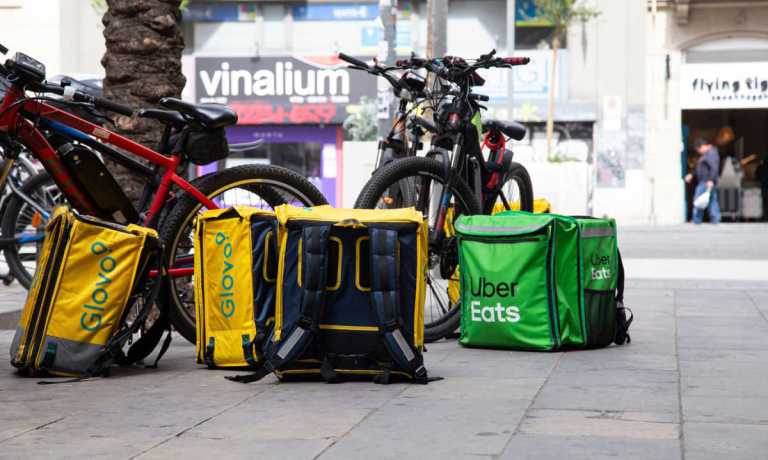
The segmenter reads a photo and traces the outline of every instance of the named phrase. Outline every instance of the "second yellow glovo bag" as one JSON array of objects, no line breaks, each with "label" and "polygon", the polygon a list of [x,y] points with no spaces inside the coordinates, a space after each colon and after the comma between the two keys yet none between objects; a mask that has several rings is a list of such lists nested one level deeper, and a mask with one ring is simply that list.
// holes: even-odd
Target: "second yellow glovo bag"
[{"label": "second yellow glovo bag", "polygon": [[391,210],[336,209],[329,207],[304,208],[283,205],[276,208],[279,247],[274,328],[263,348],[264,360],[252,375],[226,377],[244,383],[258,380],[272,372],[282,379],[320,378],[328,382],[358,379],[372,379],[378,383],[397,381],[424,383],[430,381],[423,363],[423,307],[425,298],[427,261],[427,226],[421,214],[412,208]]},{"label": "second yellow glovo bag", "polygon": [[[161,278],[149,279],[150,268],[159,266],[161,248],[155,230],[134,225],[123,226],[76,214],[64,208],[59,208],[53,214],[48,224],[35,275],[11,348],[11,363],[24,373],[84,377],[103,375],[113,363],[130,364],[147,356],[158,342],[164,328],[165,315],[158,320],[150,338],[137,340],[126,355],[121,349],[144,322],[160,290]],[[128,309],[135,304],[142,306],[129,325],[126,321]]]},{"label": "second yellow glovo bag", "polygon": [[275,231],[277,223],[273,212],[247,207],[234,207],[203,212],[198,218],[195,235],[195,270],[196,338],[197,362],[215,368],[255,367],[259,363],[261,348],[273,323],[276,273],[277,268]]}]

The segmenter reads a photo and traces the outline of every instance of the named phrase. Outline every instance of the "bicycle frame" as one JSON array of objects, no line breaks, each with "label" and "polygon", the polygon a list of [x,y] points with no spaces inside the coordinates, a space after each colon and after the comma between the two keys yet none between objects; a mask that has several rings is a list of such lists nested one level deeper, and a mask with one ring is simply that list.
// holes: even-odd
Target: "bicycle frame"
[{"label": "bicycle frame", "polygon": [[[37,127],[37,123],[42,120],[50,120],[70,128],[84,136],[92,136],[102,142],[117,147],[146,160],[156,166],[158,175],[161,179],[144,218],[143,225],[157,229],[157,217],[168,197],[173,184],[191,195],[208,209],[218,209],[217,204],[175,172],[183,160],[181,153],[174,153],[169,156],[164,155],[124,137],[43,102],[35,100],[20,102],[26,95],[19,87],[12,86],[8,90],[0,106],[0,132],[11,133],[37,158],[75,209],[84,214],[92,214],[96,211],[94,205],[78,187],[77,183],[70,175],[54,149],[43,134]],[[171,268],[167,272],[174,277],[188,276],[194,272],[192,268]]]}]

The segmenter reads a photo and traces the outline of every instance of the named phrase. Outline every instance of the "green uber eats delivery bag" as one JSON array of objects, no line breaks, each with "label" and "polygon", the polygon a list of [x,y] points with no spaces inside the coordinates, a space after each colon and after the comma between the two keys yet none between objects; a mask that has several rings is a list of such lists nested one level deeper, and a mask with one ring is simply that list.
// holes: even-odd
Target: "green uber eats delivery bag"
[{"label": "green uber eats delivery bag", "polygon": [[[123,226],[80,215],[61,207],[55,210],[47,224],[36,270],[11,348],[11,363],[24,375],[52,375],[82,378],[106,374],[112,364],[129,365],[143,359],[155,348],[168,324],[165,309],[146,332],[124,352],[123,347],[144,323],[161,287],[161,277],[149,278],[150,268],[161,266],[162,249],[155,230],[135,225]],[[165,352],[171,338],[169,334],[157,359]],[[136,316],[128,318],[128,311],[136,304]]]},{"label": "green uber eats delivery bag", "polygon": [[530,350],[553,350],[606,347],[612,343],[622,344],[630,340],[627,331],[632,318],[627,319],[623,301],[624,274],[617,244],[615,220],[509,211],[491,216],[461,216],[455,226],[459,243],[461,306],[461,330],[460,343],[467,346]]},{"label": "green uber eats delivery bag", "polygon": [[274,328],[263,349],[264,360],[260,368],[250,375],[227,377],[245,383],[258,380],[273,372],[282,380],[322,379],[330,383],[356,379],[372,379],[379,384],[397,380],[422,383],[430,381],[423,363],[423,310],[426,276],[427,230],[422,215],[413,209],[379,210],[335,209],[327,206],[303,208],[284,205],[276,208],[278,227],[278,262]]},{"label": "green uber eats delivery bag", "polygon": [[194,242],[194,260],[196,323],[196,340],[197,362],[212,368],[257,368],[262,360],[261,351],[274,321],[275,286],[277,267],[277,221],[273,212],[249,207],[237,206],[232,208],[209,210],[200,214],[197,218]]}]

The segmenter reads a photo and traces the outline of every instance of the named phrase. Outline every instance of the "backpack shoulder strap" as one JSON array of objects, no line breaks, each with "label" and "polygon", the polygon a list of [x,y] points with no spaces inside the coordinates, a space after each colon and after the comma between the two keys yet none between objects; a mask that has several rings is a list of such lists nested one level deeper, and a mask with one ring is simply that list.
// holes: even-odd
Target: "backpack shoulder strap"
[{"label": "backpack shoulder strap", "polygon": [[617,328],[614,342],[618,345],[631,342],[631,338],[628,332],[628,330],[634,318],[631,310],[624,306],[625,271],[620,253],[617,248],[618,274],[617,273],[616,303],[617,310],[616,315]]},{"label": "backpack shoulder strap", "polygon": [[[148,367],[156,367],[157,363],[169,347],[171,338],[170,331],[170,324],[168,310],[168,302],[156,302],[160,309],[160,314],[153,324],[128,350],[126,354],[116,361],[121,365],[131,365],[147,357],[157,346],[160,341],[165,330],[169,332],[153,365]],[[143,300],[142,308],[129,328],[113,338],[115,344],[120,348],[126,337],[122,334],[132,335],[143,325],[149,315],[152,307],[158,299],[164,284],[170,282],[166,279],[165,270],[166,266],[163,247],[159,245],[156,249],[156,266],[159,267],[158,274],[148,295]]]},{"label": "backpack shoulder strap", "polygon": [[302,290],[300,312],[299,318],[285,337],[271,347],[262,366],[252,374],[225,377],[230,380],[246,383],[257,381],[272,372],[279,370],[303,354],[316,334],[325,305],[325,292],[327,284],[328,258],[328,242],[331,225],[314,225],[303,228],[302,233]]},{"label": "backpack shoulder strap", "polygon": [[402,320],[399,307],[399,287],[398,234],[397,230],[388,229],[371,226],[369,230],[370,244],[371,302],[385,346],[394,361],[398,366],[412,375],[415,381],[426,383],[428,379],[422,356],[405,338],[402,332]]}]

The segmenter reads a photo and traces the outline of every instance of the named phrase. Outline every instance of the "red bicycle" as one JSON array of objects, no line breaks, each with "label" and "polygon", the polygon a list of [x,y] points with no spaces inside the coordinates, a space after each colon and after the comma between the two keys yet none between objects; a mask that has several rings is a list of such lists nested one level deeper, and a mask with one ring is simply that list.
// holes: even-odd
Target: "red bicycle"
[{"label": "red bicycle", "polygon": [[[178,174],[191,163],[203,164],[222,159],[231,151],[252,148],[252,145],[227,146],[224,128],[237,123],[237,115],[226,106],[206,104],[196,105],[171,98],[161,99],[160,104],[164,109],[133,109],[106,99],[86,94],[66,86],[46,83],[44,64],[22,53],[17,53],[0,66],[0,72],[11,84],[0,104],[0,143],[7,159],[4,168],[10,168],[21,150],[26,150],[40,161],[71,206],[79,212],[121,223],[139,223],[157,229],[166,249],[167,272],[172,281],[165,286],[160,301],[166,304],[172,325],[191,342],[195,341],[192,235],[195,216],[204,208],[213,209],[225,206],[240,205],[271,208],[288,202],[311,206],[327,203],[321,192],[304,177],[285,168],[267,165],[247,165],[224,169],[189,181]],[[62,103],[88,111],[106,111],[161,121],[165,127],[158,152],[60,109]],[[127,197],[123,189],[101,162],[100,156],[106,156],[147,180],[138,210]],[[64,100],[51,98],[47,93],[62,96]],[[0,44],[0,53],[5,54],[9,51]],[[134,158],[143,158],[148,165]]]}]

